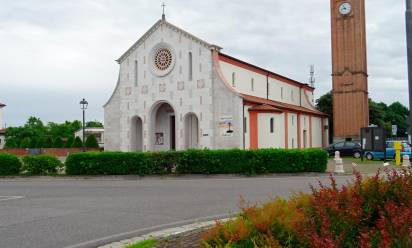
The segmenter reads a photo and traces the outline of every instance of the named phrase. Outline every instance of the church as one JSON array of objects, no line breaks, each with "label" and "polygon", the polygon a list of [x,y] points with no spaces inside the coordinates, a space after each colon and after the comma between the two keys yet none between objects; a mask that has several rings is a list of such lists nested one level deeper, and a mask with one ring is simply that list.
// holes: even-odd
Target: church
[{"label": "church", "polygon": [[313,106],[314,88],[308,85],[259,67],[226,54],[222,52],[222,48],[199,38],[168,22],[164,15],[116,61],[120,64],[118,80],[114,91],[104,107],[105,135],[105,151],[155,151],[197,149],[221,149],[298,148],[325,147],[328,142],[328,117]]}]

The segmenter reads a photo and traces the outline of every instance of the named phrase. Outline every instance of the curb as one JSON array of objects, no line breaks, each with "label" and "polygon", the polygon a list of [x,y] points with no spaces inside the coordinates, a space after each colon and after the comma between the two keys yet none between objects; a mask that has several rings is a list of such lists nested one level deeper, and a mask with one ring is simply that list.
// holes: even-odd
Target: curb
[{"label": "curb", "polygon": [[[210,227],[217,223],[216,220],[212,221],[208,221],[186,225],[179,227],[171,228],[153,232],[137,237],[116,242],[101,246],[98,246],[98,248],[123,248],[128,245],[134,244],[148,239],[155,239],[166,238],[170,236],[173,236],[193,231],[201,228]],[[225,219],[221,219],[217,221],[221,222],[225,222],[231,219],[227,218]]]}]

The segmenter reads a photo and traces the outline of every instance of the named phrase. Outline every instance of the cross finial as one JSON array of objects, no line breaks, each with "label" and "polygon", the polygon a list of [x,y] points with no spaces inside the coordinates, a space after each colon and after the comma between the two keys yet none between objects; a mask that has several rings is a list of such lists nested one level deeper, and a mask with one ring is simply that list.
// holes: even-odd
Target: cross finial
[{"label": "cross finial", "polygon": [[166,6],[164,2],[163,2],[161,6],[162,6],[162,19],[164,22],[165,18],[165,6]]}]

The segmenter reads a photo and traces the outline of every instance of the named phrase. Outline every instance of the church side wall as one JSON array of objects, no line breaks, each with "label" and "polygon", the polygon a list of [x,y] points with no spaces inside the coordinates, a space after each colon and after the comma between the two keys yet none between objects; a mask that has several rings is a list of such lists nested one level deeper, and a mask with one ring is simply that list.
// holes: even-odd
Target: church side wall
[{"label": "church side wall", "polygon": [[295,113],[288,113],[288,148],[298,148],[298,131],[297,118],[297,114]]},{"label": "church side wall", "polygon": [[[259,148],[284,148],[285,146],[284,142],[285,138],[284,118],[284,114],[268,113],[258,113],[258,124],[259,126],[258,131],[259,135],[258,136]],[[270,120],[272,117],[274,120],[274,126],[273,133],[270,132]]]},{"label": "church side wall", "polygon": [[313,147],[322,147],[322,129],[323,131],[322,124],[322,118],[318,117],[312,117],[312,128],[313,126],[312,141]]}]

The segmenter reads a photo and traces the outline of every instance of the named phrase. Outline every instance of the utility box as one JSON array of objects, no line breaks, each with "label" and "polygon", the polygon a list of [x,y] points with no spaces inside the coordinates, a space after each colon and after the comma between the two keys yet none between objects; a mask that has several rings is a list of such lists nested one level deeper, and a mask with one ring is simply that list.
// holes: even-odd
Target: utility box
[{"label": "utility box", "polygon": [[361,140],[362,150],[365,151],[375,151],[384,152],[385,154],[385,159],[386,157],[386,132],[384,128],[380,127],[367,127],[361,129]]}]

